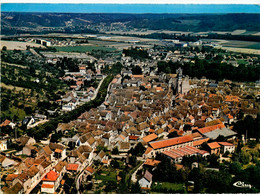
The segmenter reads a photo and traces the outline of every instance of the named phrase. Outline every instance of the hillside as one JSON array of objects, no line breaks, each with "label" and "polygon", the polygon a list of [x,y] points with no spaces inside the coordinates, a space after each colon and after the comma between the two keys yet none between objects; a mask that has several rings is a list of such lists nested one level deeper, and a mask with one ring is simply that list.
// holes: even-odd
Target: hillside
[{"label": "hillside", "polygon": [[54,32],[77,33],[94,33],[100,31],[100,26],[103,26],[104,30],[109,30],[112,26],[118,29],[133,29],[158,30],[170,30],[199,32],[208,31],[233,31],[239,29],[243,29],[249,31],[253,31],[260,32],[260,14],[116,14],[108,13],[110,14],[86,13],[39,13],[3,12],[1,15],[1,26],[2,34],[11,35],[9,34],[32,33],[43,33],[51,31]]}]

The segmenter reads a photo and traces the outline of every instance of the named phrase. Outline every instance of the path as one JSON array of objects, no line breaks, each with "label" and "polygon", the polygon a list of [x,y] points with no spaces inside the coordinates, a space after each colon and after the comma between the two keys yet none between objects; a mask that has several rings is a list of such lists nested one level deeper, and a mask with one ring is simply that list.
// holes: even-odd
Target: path
[{"label": "path", "polygon": [[131,175],[131,180],[134,184],[135,183],[137,182],[136,175],[136,174],[138,171],[139,170],[142,168],[144,163],[141,164],[143,165],[139,165],[141,166],[137,168],[135,172]]},{"label": "path", "polygon": [[27,129],[28,128],[29,129],[35,127],[40,124],[43,124],[49,121],[50,120],[44,119],[46,120],[42,120],[35,123],[31,125],[28,125]]}]

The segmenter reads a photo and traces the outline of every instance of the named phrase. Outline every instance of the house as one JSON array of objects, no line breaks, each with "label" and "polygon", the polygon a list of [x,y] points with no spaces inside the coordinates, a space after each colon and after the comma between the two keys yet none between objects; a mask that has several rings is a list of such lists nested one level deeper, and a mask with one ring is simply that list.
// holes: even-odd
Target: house
[{"label": "house", "polygon": [[26,136],[23,136],[19,138],[15,141],[18,143],[23,146],[28,145],[34,145],[36,142],[34,138]]},{"label": "house", "polygon": [[77,172],[79,168],[79,164],[68,164],[66,168],[67,171],[73,172]]},{"label": "house", "polygon": [[211,143],[207,143],[208,146],[210,150],[210,154],[216,154],[216,155],[220,153],[220,149],[221,147],[217,142],[213,142]]},{"label": "house", "polygon": [[146,165],[154,167],[158,165],[160,162],[161,164],[161,161],[153,159],[149,159],[149,158],[145,161],[144,165]]},{"label": "house", "polygon": [[153,175],[147,170],[146,170],[144,175],[138,182],[141,188],[141,189],[150,188],[152,183],[152,177]]},{"label": "house", "polygon": [[20,183],[23,187],[24,192],[25,192],[30,188],[32,184],[29,174],[25,172],[24,172],[20,174],[19,174],[17,178],[13,181],[13,186],[18,183]]},{"label": "house", "polygon": [[41,188],[41,192],[46,193],[55,193],[56,190],[59,186],[61,179],[60,175],[56,172],[52,170],[49,172],[43,177],[42,182]]},{"label": "house", "polygon": [[77,144],[78,146],[83,145],[87,145],[93,148],[95,147],[96,141],[92,134],[90,133],[86,133],[88,134],[83,135],[77,140]]},{"label": "house", "polygon": [[6,119],[0,126],[0,127],[4,127],[9,126],[13,129],[15,127],[15,123],[11,122],[10,120]]},{"label": "house", "polygon": [[33,157],[35,157],[37,153],[38,152],[37,147],[36,147],[32,145],[26,145],[23,147],[22,154]]},{"label": "house", "polygon": [[67,161],[72,164],[82,164],[80,165],[85,166],[89,164],[93,159],[94,153],[94,149],[87,145],[83,145],[79,147],[75,150],[72,150],[72,151],[68,153]]},{"label": "house", "polygon": [[218,142],[218,143],[221,147],[221,149],[222,153],[226,153],[228,151],[230,153],[234,153],[235,151],[235,145],[232,144],[227,142]]},{"label": "house", "polygon": [[97,160],[102,161],[106,155],[104,151],[102,149],[97,156],[94,158]]},{"label": "house", "polygon": [[108,133],[104,134],[102,137],[102,141],[105,142],[105,146],[108,146],[109,145],[112,138],[110,134]]},{"label": "house", "polygon": [[11,188],[13,180],[17,178],[18,176],[18,174],[8,174],[6,178],[5,177],[5,181],[9,188],[10,186]]},{"label": "house", "polygon": [[119,152],[128,152],[130,150],[131,146],[130,147],[130,142],[119,142],[118,144],[118,148]]},{"label": "house", "polygon": [[7,150],[7,141],[5,140],[1,140],[0,143],[0,151],[4,151]]},{"label": "house", "polygon": [[91,175],[96,171],[91,167],[89,165],[86,169],[87,173]]},{"label": "house", "polygon": [[143,141],[147,143],[149,143],[149,142],[157,139],[159,137],[154,133],[151,134],[146,136],[142,138]]},{"label": "house", "polygon": [[63,145],[56,143],[50,143],[49,146],[50,150],[52,151],[51,158],[53,161],[58,159],[59,160],[63,160],[67,157],[66,153],[66,149]]},{"label": "house", "polygon": [[146,158],[150,157],[155,156],[155,152],[154,151],[151,147],[148,147],[143,155],[144,158]]},{"label": "house", "polygon": [[7,194],[15,194],[13,193],[17,194],[21,194],[25,192],[24,191],[23,187],[21,183],[18,182],[12,186],[8,188],[9,189],[4,192]]},{"label": "house", "polygon": [[14,161],[16,160],[10,159],[7,157],[5,157],[2,162],[1,164],[3,168],[7,168],[11,166],[14,166],[18,164],[18,162]]}]

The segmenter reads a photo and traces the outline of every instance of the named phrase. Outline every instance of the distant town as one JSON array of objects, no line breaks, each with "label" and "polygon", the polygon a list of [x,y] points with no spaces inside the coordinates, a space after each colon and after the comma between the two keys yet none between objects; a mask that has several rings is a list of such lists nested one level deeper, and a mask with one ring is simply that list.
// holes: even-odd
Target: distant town
[{"label": "distant town", "polygon": [[[147,193],[151,192],[166,193],[258,193],[260,189],[259,175],[260,171],[259,153],[260,149],[260,54],[258,49],[250,48],[242,48],[236,45],[247,44],[240,40],[229,40],[204,38],[197,35],[195,40],[189,35],[179,32],[167,38],[136,36],[132,34],[122,34],[122,29],[128,29],[125,23],[118,22],[117,25],[88,25],[92,33],[52,33],[53,27],[48,34],[24,34],[14,35],[6,34],[1,37],[1,117],[0,161],[1,171],[0,193],[95,193],[108,192]],[[67,21],[66,27],[74,25]],[[25,31],[30,29],[18,27]],[[94,29],[102,33],[94,33]],[[141,30],[129,29],[140,32]]]}]

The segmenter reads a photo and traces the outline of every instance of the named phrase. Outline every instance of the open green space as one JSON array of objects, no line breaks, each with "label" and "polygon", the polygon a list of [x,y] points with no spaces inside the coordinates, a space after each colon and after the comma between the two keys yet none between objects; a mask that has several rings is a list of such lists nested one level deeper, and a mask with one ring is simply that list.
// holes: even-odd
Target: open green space
[{"label": "open green space", "polygon": [[59,51],[66,52],[90,52],[99,50],[108,52],[112,52],[116,50],[117,49],[113,48],[98,46],[83,45],[81,46],[71,46],[57,47],[53,47],[55,48]]},{"label": "open green space", "polygon": [[171,183],[167,182],[158,182],[156,185],[156,183],[152,185],[152,191],[163,192],[182,192],[186,191],[184,189],[184,187],[185,189],[184,184]]},{"label": "open green space", "polygon": [[116,171],[110,170],[104,170],[97,172],[95,175],[95,179],[99,180],[108,181],[116,181]]}]

